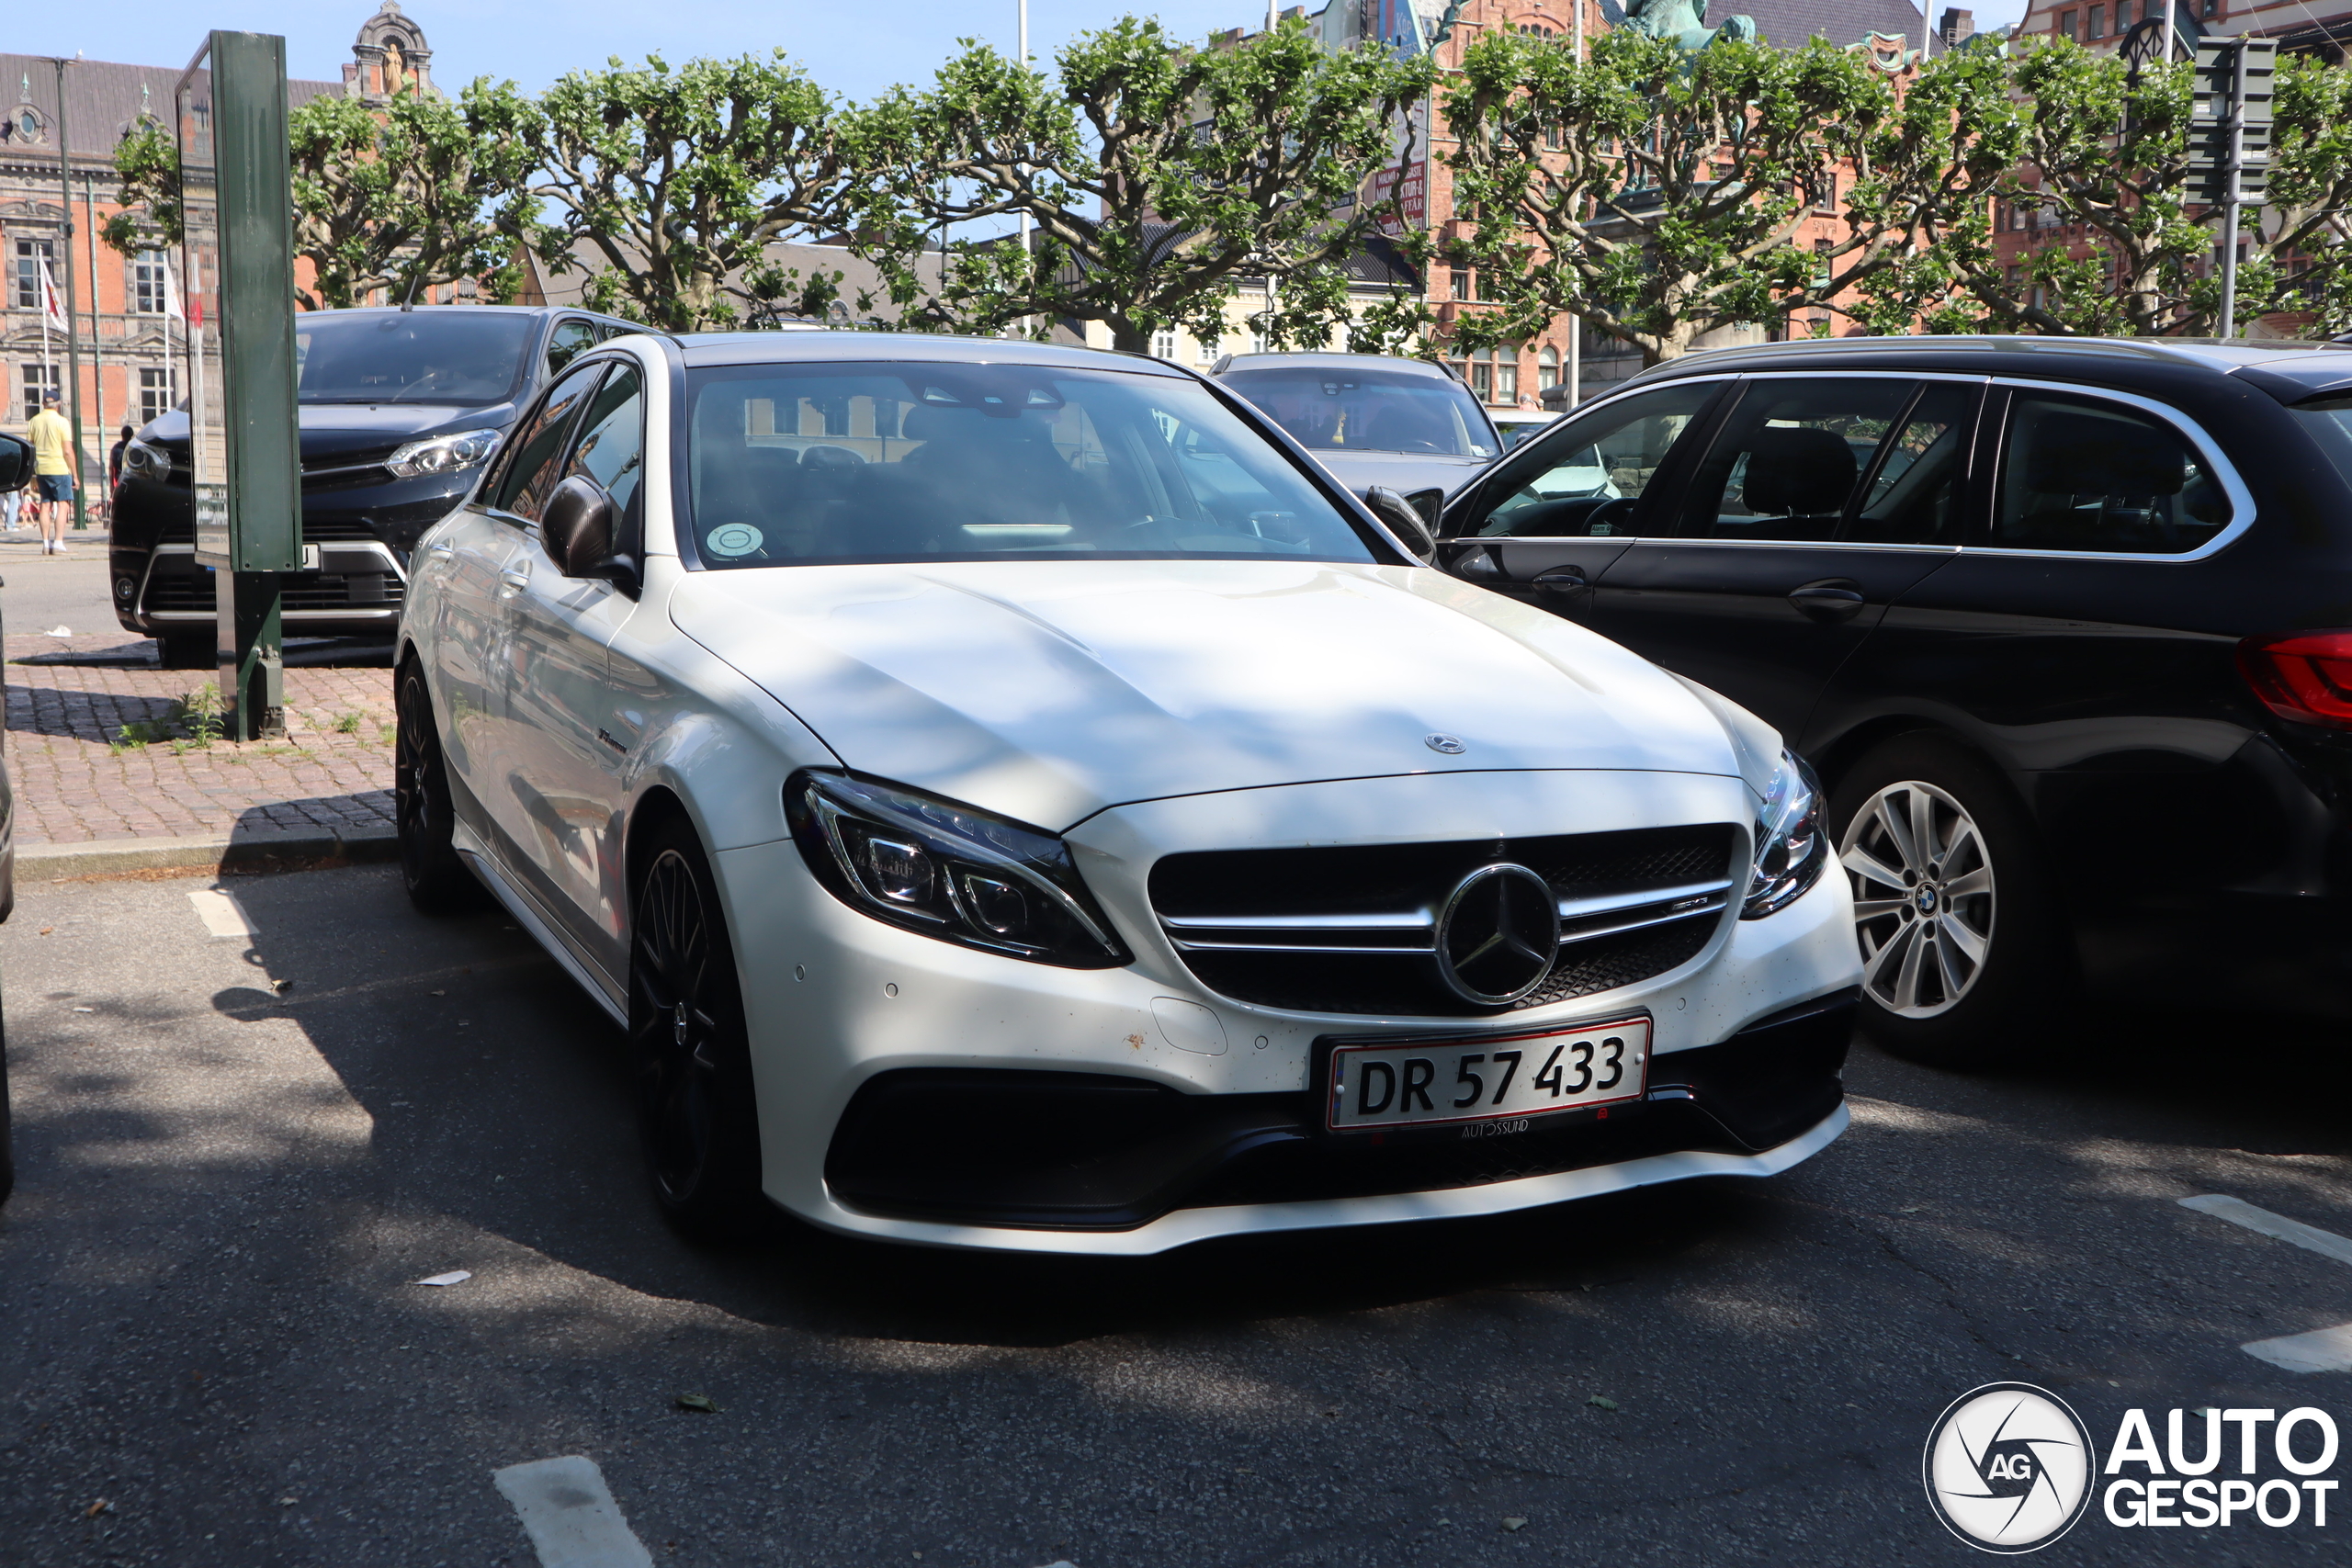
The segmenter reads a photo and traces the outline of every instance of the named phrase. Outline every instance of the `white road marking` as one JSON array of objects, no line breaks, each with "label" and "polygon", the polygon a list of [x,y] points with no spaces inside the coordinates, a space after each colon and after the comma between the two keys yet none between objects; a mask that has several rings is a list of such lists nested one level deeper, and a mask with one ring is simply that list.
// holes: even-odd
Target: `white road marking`
[{"label": "white road marking", "polygon": [[2352,1323],[2301,1334],[2247,1343],[2241,1347],[2246,1353],[2290,1371],[2301,1373],[2352,1371]]},{"label": "white road marking", "polygon": [[[2225,1195],[2202,1195],[2178,1200],[2182,1205],[2304,1248],[2343,1263],[2352,1264],[2352,1239],[2273,1213]],[[2300,1334],[2245,1343],[2240,1347],[2246,1353],[2289,1371],[2302,1373],[2352,1371],[2352,1323]]]},{"label": "white road marking", "polygon": [[2314,1227],[2224,1195],[2202,1195],[2177,1200],[2180,1204],[2277,1239],[2286,1241],[2344,1263],[2352,1264],[2352,1239]]},{"label": "white road marking", "polygon": [[253,923],[233,894],[219,889],[188,891],[187,897],[209,933],[216,939],[249,940],[256,934]]},{"label": "white road marking", "polygon": [[582,1456],[563,1456],[514,1465],[492,1472],[496,1487],[512,1504],[535,1549],[542,1568],[653,1568],[650,1554],[628,1527],[594,1462]]}]

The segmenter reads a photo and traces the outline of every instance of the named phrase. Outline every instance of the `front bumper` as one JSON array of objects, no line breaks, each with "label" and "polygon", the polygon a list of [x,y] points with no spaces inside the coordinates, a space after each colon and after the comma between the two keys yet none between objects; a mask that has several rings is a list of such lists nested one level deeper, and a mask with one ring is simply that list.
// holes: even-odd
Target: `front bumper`
[{"label": "front bumper", "polygon": [[[1394,1138],[1386,1149],[1329,1149],[1306,1122],[1317,1040],[1331,1033],[1421,1035],[1464,1021],[1286,1011],[1234,1001],[1195,982],[1139,904],[1152,858],[1208,844],[1396,841],[1376,823],[1411,822],[1415,840],[1575,823],[1580,831],[1739,818],[1747,803],[1736,780],[1593,773],[1363,780],[1151,804],[1108,812],[1069,835],[1090,882],[1137,958],[1125,969],[1076,970],[1026,964],[929,939],[868,919],[820,889],[788,840],[719,852],[714,859],[741,972],[759,1104],[764,1190],[793,1214],[840,1232],[920,1244],[1023,1251],[1142,1256],[1216,1235],[1498,1213],[1649,1183],[1716,1174],[1772,1175],[1826,1145],[1845,1125],[1837,1076],[1846,1035],[1841,1008],[1812,1006],[1859,981],[1849,895],[1834,872],[1791,907],[1761,921],[1729,918],[1699,955],[1647,980],[1493,1021],[1515,1028],[1647,1011],[1655,1021],[1649,1100],[1603,1118],[1583,1111],[1547,1119],[1528,1134],[1471,1141]],[[1024,1076],[1040,1093],[1118,1078],[1160,1107],[1157,1151],[1106,1149],[1094,1118],[1018,1107]],[[973,1100],[973,1119],[1002,1118],[1008,1144],[1045,1156],[1007,1165],[925,1133],[956,1118],[894,1093],[893,1086],[977,1077],[999,1086]]]}]

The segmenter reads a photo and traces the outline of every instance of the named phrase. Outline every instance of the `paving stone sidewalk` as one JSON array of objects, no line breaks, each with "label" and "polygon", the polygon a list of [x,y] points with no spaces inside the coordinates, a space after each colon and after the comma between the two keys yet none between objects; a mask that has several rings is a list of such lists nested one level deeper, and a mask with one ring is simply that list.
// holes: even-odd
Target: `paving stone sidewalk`
[{"label": "paving stone sidewalk", "polygon": [[303,667],[299,651],[284,675],[288,734],[284,741],[197,746],[185,740],[125,743],[126,725],[167,726],[175,701],[210,682],[207,671],[156,669],[153,642],[116,632],[61,637],[14,634],[6,637],[7,760],[17,797],[16,842],[27,844],[223,834],[236,828],[331,829],[392,822],[392,703],[390,669],[364,664]]}]

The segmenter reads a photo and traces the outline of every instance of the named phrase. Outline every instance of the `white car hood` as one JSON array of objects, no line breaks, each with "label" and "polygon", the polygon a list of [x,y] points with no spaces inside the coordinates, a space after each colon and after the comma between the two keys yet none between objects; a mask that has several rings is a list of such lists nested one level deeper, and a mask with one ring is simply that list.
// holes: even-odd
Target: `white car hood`
[{"label": "white car hood", "polygon": [[[850,767],[1057,830],[1124,802],[1349,777],[1523,769],[1620,769],[1740,775],[1742,758],[1712,708],[1672,676],[1578,626],[1429,570],[1296,562],[1062,560],[766,568],[690,573],[669,604],[676,626],[786,705]],[[1430,736],[1459,739],[1458,756],[1431,750]]]}]

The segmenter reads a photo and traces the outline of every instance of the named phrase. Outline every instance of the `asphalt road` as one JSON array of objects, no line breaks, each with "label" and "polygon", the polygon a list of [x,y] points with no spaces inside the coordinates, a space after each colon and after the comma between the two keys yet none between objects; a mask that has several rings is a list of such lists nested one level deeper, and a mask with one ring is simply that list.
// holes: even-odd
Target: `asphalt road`
[{"label": "asphalt road", "polygon": [[[1488,1223],[1212,1245],[1142,1263],[1078,1264],[880,1248],[784,1226],[759,1247],[697,1252],[665,1233],[642,1193],[616,1032],[500,915],[424,921],[381,867],[232,881],[254,937],[213,935],[194,879],[29,886],[0,938],[18,1122],[19,1190],[0,1218],[0,1563],[435,1567],[539,1562],[492,1471],[560,1455],[592,1459],[654,1563],[1129,1568],[1133,1565],[1853,1563],[1979,1561],[1932,1517],[1920,1487],[1920,1448],[1939,1411],[1976,1384],[2018,1379],[2059,1392],[2108,1446],[2127,1409],[2225,1407],[2323,1407],[2352,1422],[2346,1373],[2286,1374],[2238,1347],[2352,1320],[2352,1266],[2180,1206],[2183,1196],[2225,1193],[2335,1233],[2352,1232],[2352,1146],[2342,1032],[2169,1011],[2116,1021],[2068,1066],[1985,1079],[1926,1073],[1860,1047],[1849,1072],[1855,1125],[1821,1157],[1770,1182],[1696,1184]],[[2120,1529],[2093,1513],[2038,1562],[2241,1564],[2341,1560],[2348,1502],[2326,1526]]]},{"label": "asphalt road", "polygon": [[66,535],[68,551],[60,557],[41,554],[38,535],[28,519],[17,534],[0,533],[0,624],[9,635],[46,633],[62,626],[75,636],[119,631],[111,609],[105,535]]}]

